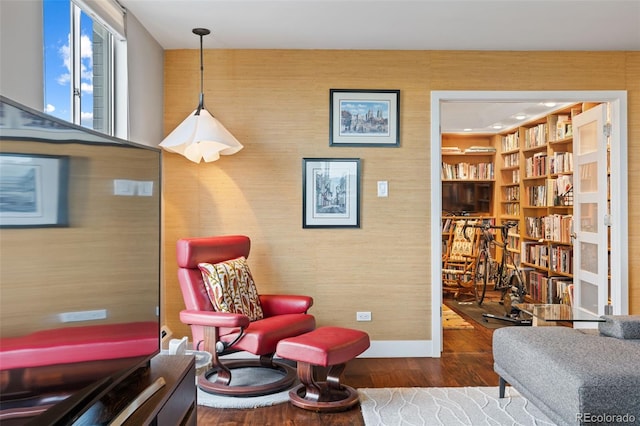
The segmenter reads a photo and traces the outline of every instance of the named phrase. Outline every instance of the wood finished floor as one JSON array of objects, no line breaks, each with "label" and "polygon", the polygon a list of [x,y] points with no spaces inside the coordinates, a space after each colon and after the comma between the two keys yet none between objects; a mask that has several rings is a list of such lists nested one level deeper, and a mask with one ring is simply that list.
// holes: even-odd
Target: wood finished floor
[{"label": "wood finished floor", "polygon": [[[447,387],[470,386],[498,386],[498,377],[493,370],[493,359],[491,351],[492,330],[482,327],[468,318],[464,318],[474,325],[475,329],[443,330],[443,352],[441,358],[358,358],[348,363],[340,382],[357,388],[388,387]],[[318,425],[329,426],[359,426],[364,424],[359,406],[343,413],[314,413],[284,403],[273,406],[247,410],[227,409],[216,409],[199,406],[197,411],[198,425],[232,426],[239,425],[274,426]]]}]

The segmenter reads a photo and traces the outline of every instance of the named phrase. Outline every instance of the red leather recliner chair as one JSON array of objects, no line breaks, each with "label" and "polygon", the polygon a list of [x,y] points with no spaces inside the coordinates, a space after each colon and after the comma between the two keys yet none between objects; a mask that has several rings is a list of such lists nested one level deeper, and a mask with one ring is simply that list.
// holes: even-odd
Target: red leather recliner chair
[{"label": "red leather recliner chair", "polygon": [[[194,349],[207,351],[212,354],[212,368],[198,377],[198,386],[205,392],[235,396],[253,396],[273,393],[290,387],[296,379],[296,368],[273,359],[277,344],[280,340],[312,331],[315,327],[315,318],[307,313],[313,302],[312,297],[293,295],[258,295],[264,318],[253,321],[242,314],[215,311],[206,289],[201,270],[197,265],[203,262],[213,264],[243,257],[248,258],[250,247],[250,238],[239,235],[179,239],[177,243],[178,276],[186,308],[180,314],[181,321],[191,327]],[[245,367],[263,367],[277,370],[283,376],[276,381],[265,384],[233,385],[232,380],[232,370]],[[239,351],[245,351],[259,356],[259,359],[235,360],[222,363],[220,356]]]}]

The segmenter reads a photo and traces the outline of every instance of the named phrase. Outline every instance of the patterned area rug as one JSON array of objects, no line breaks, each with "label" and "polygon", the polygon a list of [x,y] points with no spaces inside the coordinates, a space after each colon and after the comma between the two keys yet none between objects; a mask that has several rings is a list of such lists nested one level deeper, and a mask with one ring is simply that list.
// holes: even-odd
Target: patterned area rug
[{"label": "patterned area rug", "polygon": [[473,325],[468,322],[455,312],[446,305],[442,305],[442,323],[443,329],[474,329]]},{"label": "patterned area rug", "polygon": [[438,425],[468,425],[472,426],[491,425],[524,425],[551,426],[555,425],[538,409],[511,387],[506,387],[505,399],[498,398],[498,387],[477,387],[417,388],[366,388],[358,389],[365,426]]}]

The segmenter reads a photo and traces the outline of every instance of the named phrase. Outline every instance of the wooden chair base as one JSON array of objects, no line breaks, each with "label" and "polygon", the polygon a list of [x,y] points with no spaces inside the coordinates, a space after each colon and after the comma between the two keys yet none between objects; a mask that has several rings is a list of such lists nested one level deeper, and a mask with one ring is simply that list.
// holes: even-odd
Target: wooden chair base
[{"label": "wooden chair base", "polygon": [[[319,412],[335,412],[348,410],[358,404],[359,400],[359,396],[356,390],[350,386],[342,385],[340,389],[327,389],[323,391],[323,397],[327,399],[326,401],[319,401],[309,400],[305,398],[307,390],[305,386],[301,384],[289,392],[290,401],[292,405],[307,410]],[[325,387],[326,383],[318,383],[321,387]]]},{"label": "wooden chair base", "polygon": [[[224,363],[224,367],[228,370],[228,376],[226,373],[220,374],[221,370],[215,367],[209,370],[198,377],[198,387],[204,392],[228,396],[245,397],[258,396],[272,394],[290,388],[296,380],[296,368],[274,360],[271,365],[266,365],[259,360],[232,360]],[[237,370],[243,368],[264,368],[272,370],[282,376],[282,377],[272,382],[256,385],[238,386],[234,386],[231,380],[231,375],[233,370]]]},{"label": "wooden chair base", "polygon": [[289,392],[290,402],[294,405],[302,409],[320,412],[330,412],[345,411],[356,405],[359,401],[359,396],[356,390],[352,387],[340,384],[339,377],[345,368],[345,364],[331,366],[327,374],[326,381],[315,381],[315,370],[313,365],[303,362],[298,362],[298,377],[301,382],[301,384]]}]

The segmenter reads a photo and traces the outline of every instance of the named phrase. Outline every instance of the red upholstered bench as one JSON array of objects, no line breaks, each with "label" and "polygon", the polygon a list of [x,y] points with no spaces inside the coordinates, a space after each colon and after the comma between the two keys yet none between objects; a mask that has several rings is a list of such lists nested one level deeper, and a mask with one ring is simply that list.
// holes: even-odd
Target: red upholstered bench
[{"label": "red upholstered bench", "polygon": [[[358,393],[351,387],[340,384],[339,378],[348,362],[369,348],[370,342],[368,334],[358,330],[336,327],[320,327],[308,333],[282,340],[277,344],[276,354],[282,358],[297,361],[297,373],[301,384],[290,391],[290,400],[292,404],[304,409],[316,411],[341,411],[349,409],[358,403]],[[326,381],[317,381],[315,366],[329,367],[326,377]]]}]

